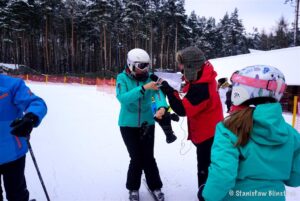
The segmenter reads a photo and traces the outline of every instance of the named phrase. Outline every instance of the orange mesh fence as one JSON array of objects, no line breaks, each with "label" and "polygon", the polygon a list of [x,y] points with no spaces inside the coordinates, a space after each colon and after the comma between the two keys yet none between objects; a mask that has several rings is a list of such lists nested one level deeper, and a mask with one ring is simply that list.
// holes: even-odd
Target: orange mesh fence
[{"label": "orange mesh fence", "polygon": [[95,85],[100,87],[100,85],[104,85],[106,88],[107,86],[111,87],[115,86],[115,79],[111,78],[111,79],[89,78],[84,77],[66,76],[62,76],[42,75],[11,75],[11,76],[20,78],[27,81],[45,82],[56,83],[75,83],[87,85]]},{"label": "orange mesh fence", "polygon": [[96,81],[96,88],[99,92],[100,91],[108,93],[113,94],[115,93],[115,87],[116,83],[115,79],[111,78],[112,79],[107,79],[97,78]]},{"label": "orange mesh fence", "polygon": [[95,85],[97,90],[100,91],[112,94],[115,94],[115,90],[116,80],[113,78],[109,79],[101,78],[87,78],[83,77],[67,76],[62,76],[42,75],[12,75],[12,76],[21,78],[22,79],[27,81],[31,81],[48,83],[75,83],[87,85]]}]

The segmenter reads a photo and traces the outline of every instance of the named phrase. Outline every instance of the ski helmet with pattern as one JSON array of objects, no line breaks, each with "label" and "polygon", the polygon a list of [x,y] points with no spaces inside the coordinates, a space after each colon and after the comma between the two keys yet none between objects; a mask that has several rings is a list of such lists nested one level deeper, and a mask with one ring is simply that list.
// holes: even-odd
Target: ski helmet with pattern
[{"label": "ski helmet with pattern", "polygon": [[280,101],[281,98],[286,88],[285,78],[282,72],[276,68],[268,65],[255,65],[253,66],[249,66],[242,69],[234,73],[231,78],[232,86],[232,91],[231,100],[234,106],[240,105],[246,101],[254,98],[261,97],[270,97]]}]

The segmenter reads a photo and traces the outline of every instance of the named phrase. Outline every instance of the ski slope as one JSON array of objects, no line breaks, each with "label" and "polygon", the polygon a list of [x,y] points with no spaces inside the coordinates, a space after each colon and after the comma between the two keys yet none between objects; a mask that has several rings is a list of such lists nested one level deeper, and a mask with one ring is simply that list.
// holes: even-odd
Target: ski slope
[{"label": "ski slope", "polygon": [[[28,85],[35,93],[46,101],[48,108],[48,113],[39,127],[33,130],[31,144],[49,194],[52,201],[123,201],[128,200],[128,192],[125,186],[129,157],[117,124],[120,105],[114,95],[97,91],[95,86],[87,86],[72,84],[58,84],[29,82]],[[163,183],[163,190],[167,201],[196,201],[197,184],[196,161],[195,147],[190,142],[185,140],[187,134],[186,119],[181,118],[178,124],[173,123],[173,128],[178,138],[173,144],[167,144],[163,133],[159,126],[156,126],[155,147],[155,155]],[[27,183],[30,193],[30,197],[42,201],[46,200],[29,152],[28,152],[26,170]],[[287,201],[300,201],[300,188],[287,188]],[[152,198],[142,183],[140,191],[140,201],[151,201]],[[290,120],[290,115],[284,115]]]}]

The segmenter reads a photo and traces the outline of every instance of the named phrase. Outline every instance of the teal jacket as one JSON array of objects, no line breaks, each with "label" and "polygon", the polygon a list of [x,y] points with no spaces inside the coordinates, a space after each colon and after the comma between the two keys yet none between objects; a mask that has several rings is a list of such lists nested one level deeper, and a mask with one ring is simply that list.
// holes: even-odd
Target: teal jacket
[{"label": "teal jacket", "polygon": [[219,201],[223,200],[238,201],[253,201],[257,200],[262,201],[281,201],[285,200],[285,185],[295,187],[300,186],[300,134],[283,120],[281,107],[279,103],[259,104],[255,109],[253,115],[253,130],[248,144],[243,147],[234,147],[237,140],[237,136],[226,128],[222,122],[217,125],[214,141],[212,148],[211,161],[208,179],[202,194],[206,201]]},{"label": "teal jacket", "polygon": [[149,77],[145,82],[138,81],[133,78],[127,74],[125,70],[117,76],[116,89],[116,95],[121,105],[121,109],[120,111],[118,125],[122,127],[141,127],[141,124],[146,121],[150,125],[154,125],[154,122],[152,110],[152,97],[154,97],[157,108],[165,107],[166,109],[168,106],[165,97],[161,90],[156,91],[152,90],[146,90],[143,94],[142,90],[142,86],[151,81]]}]

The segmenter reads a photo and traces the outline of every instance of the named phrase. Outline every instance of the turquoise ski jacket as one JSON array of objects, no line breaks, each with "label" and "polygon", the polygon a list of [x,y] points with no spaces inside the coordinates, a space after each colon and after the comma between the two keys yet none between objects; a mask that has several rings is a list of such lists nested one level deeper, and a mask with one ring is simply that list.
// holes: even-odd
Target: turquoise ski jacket
[{"label": "turquoise ski jacket", "polygon": [[165,97],[161,90],[156,91],[152,90],[146,90],[144,94],[142,91],[142,86],[152,81],[149,77],[145,82],[138,81],[128,75],[125,70],[117,76],[116,89],[116,95],[121,105],[121,109],[119,115],[118,125],[122,127],[141,127],[141,124],[146,121],[148,125],[152,125],[155,123],[153,118],[152,107],[152,97],[154,97],[156,105],[156,108],[168,107]]},{"label": "turquoise ski jacket", "polygon": [[253,115],[253,130],[248,144],[243,147],[235,147],[234,145],[237,141],[237,136],[225,127],[222,122],[217,125],[214,141],[212,148],[211,161],[208,179],[202,194],[206,201],[219,201],[223,200],[230,201],[281,201],[285,200],[285,185],[295,187],[300,186],[300,136],[298,132],[287,123],[285,121],[282,115],[281,105],[278,103],[259,104],[255,109]]},{"label": "turquoise ski jacket", "polygon": [[25,137],[18,137],[11,134],[11,129],[10,125],[15,119],[23,117],[24,114],[31,112],[38,116],[39,120],[38,125],[42,120],[45,115],[46,115],[47,109],[45,102],[40,98],[33,94],[30,90],[25,84],[24,81],[18,78],[15,78],[0,74],[0,165],[16,160],[26,154],[28,149]]}]

